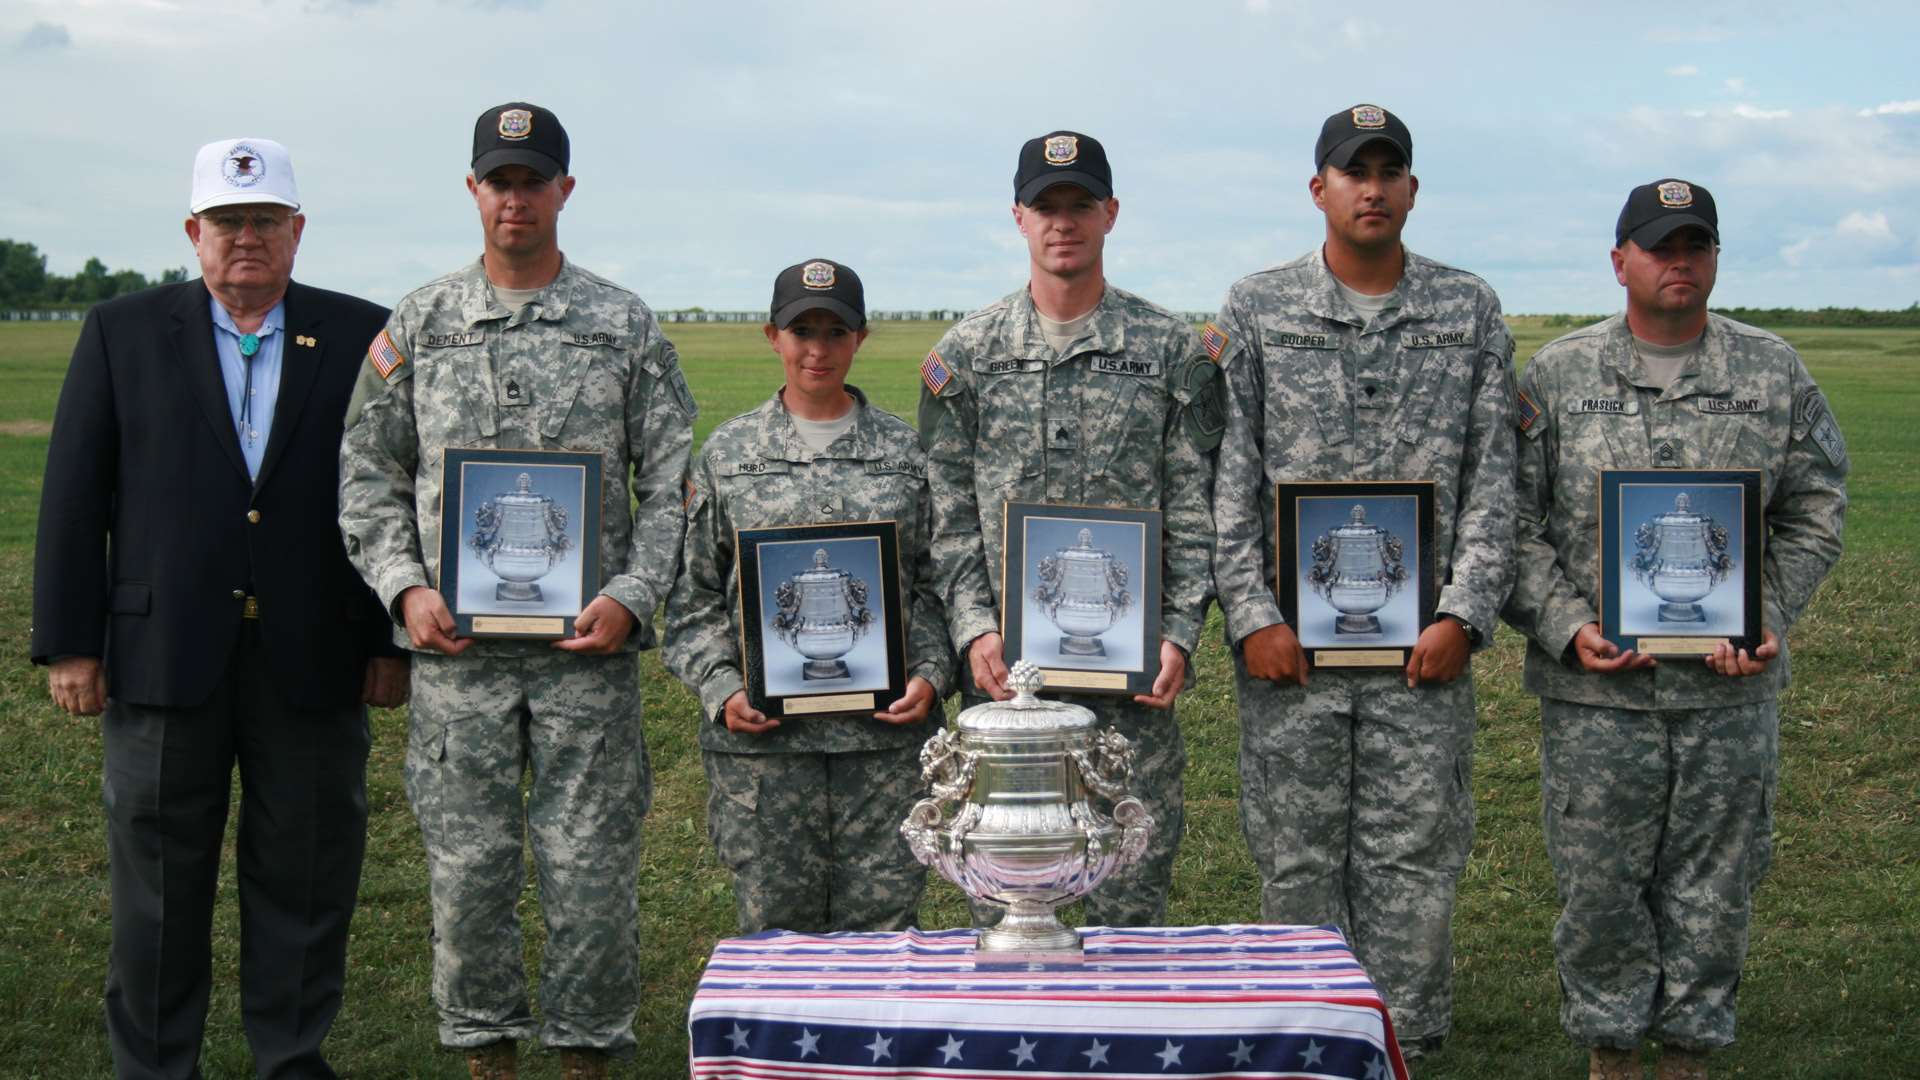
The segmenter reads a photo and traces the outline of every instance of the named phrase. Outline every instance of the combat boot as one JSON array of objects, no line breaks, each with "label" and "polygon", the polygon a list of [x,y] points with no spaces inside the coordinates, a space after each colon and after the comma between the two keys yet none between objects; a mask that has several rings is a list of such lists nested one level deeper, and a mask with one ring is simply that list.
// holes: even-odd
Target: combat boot
[{"label": "combat boot", "polygon": [[517,1044],[511,1038],[471,1049],[466,1056],[471,1080],[517,1080]]},{"label": "combat boot", "polygon": [[1708,1080],[1707,1052],[1687,1049],[1667,1044],[1664,1048],[1656,1070],[1657,1080]]},{"label": "combat boot", "polygon": [[610,1059],[606,1052],[594,1049],[576,1048],[562,1048],[560,1054],[563,1080],[605,1080],[609,1077]]},{"label": "combat boot", "polygon": [[1638,1048],[1622,1049],[1597,1046],[1590,1048],[1588,1080],[1642,1080]]}]

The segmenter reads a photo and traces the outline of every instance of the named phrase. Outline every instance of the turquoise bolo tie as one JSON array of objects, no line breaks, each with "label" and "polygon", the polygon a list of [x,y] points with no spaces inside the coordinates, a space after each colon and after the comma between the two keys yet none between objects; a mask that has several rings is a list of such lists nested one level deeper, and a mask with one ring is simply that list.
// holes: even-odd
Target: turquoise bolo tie
[{"label": "turquoise bolo tie", "polygon": [[253,394],[251,360],[259,350],[261,342],[260,336],[251,332],[240,335],[239,350],[243,360],[244,375],[243,396],[240,408],[240,420],[245,430],[250,444],[258,439],[258,430],[250,423],[251,405]]}]

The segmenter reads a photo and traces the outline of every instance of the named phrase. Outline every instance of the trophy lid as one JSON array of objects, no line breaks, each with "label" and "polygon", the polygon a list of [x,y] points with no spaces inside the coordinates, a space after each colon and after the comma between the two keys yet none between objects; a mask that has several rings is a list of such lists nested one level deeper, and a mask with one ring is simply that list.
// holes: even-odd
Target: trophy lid
[{"label": "trophy lid", "polygon": [[534,505],[552,502],[551,497],[532,491],[530,473],[523,472],[518,475],[514,491],[496,495],[494,499],[496,503],[511,505]]},{"label": "trophy lid", "polygon": [[1021,660],[1014,664],[1007,683],[1016,695],[1011,701],[990,701],[967,708],[956,718],[955,725],[962,733],[979,734],[1026,732],[1073,732],[1091,730],[1097,722],[1094,713],[1084,706],[1038,698],[1037,693],[1044,684],[1044,674],[1031,661]]},{"label": "trophy lid", "polygon": [[828,553],[823,547],[814,552],[811,568],[795,572],[792,576],[796,581],[813,581],[836,580],[850,575],[845,571],[831,567]]},{"label": "trophy lid", "polygon": [[1077,542],[1074,546],[1057,549],[1056,555],[1064,560],[1105,562],[1113,558],[1112,554],[1106,550],[1093,547],[1090,529],[1083,528],[1078,532]]},{"label": "trophy lid", "polygon": [[1369,523],[1366,519],[1366,511],[1363,505],[1355,504],[1352,508],[1347,522],[1330,530],[1335,537],[1371,537],[1386,531],[1383,527]]},{"label": "trophy lid", "polygon": [[1706,516],[1691,510],[1691,500],[1688,492],[1682,491],[1675,496],[1674,510],[1655,515],[1654,521],[1661,524],[1676,525],[1693,525],[1709,520]]}]

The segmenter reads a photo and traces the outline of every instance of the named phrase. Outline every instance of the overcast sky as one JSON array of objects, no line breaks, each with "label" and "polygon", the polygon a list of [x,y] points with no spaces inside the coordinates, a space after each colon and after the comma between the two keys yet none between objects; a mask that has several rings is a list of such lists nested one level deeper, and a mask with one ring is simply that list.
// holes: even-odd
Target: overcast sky
[{"label": "overcast sky", "polygon": [[1107,145],[1123,210],[1107,246],[1109,280],[1172,308],[1211,311],[1235,278],[1317,246],[1324,228],[1306,193],[1317,126],[1329,113],[1363,101],[1385,105],[1409,124],[1421,190],[1405,236],[1412,249],[1487,277],[1510,312],[1615,311],[1622,301],[1607,264],[1613,220],[1632,185],[1673,174],[1708,186],[1717,198],[1725,243],[1716,305],[1903,307],[1920,300],[1920,5],[1887,2],[1630,4],[1290,3],[1285,0],[886,2],[715,0],[700,4],[551,0],[0,0],[0,236],[38,244],[55,272],[73,273],[88,256],[150,274],[193,261],[181,229],[194,148],[217,138],[264,135],[290,146],[309,221],[295,276],[387,302],[479,253],[477,218],[463,186],[474,117],[487,106],[522,98],[553,108],[571,132],[577,189],[560,222],[568,257],[634,289],[655,307],[762,308],[780,267],[819,255],[857,268],[873,308],[977,307],[1024,280],[1024,251],[1007,211],[1019,143],[1056,127],[1083,130]]}]

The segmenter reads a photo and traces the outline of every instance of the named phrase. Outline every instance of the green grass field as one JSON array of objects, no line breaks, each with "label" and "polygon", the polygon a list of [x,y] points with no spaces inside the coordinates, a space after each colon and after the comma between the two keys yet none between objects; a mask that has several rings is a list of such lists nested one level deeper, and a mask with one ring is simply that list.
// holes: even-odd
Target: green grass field
[{"label": "green grass field", "polygon": [[[1920,751],[1916,751],[1916,637],[1920,637],[1920,330],[1784,329],[1827,391],[1849,440],[1854,464],[1847,554],[1794,637],[1797,682],[1784,701],[1777,852],[1771,877],[1761,891],[1741,1006],[1741,1042],[1719,1059],[1717,1076],[1810,1078],[1920,1077]],[[109,1074],[100,1005],[109,924],[96,724],[56,713],[46,699],[44,673],[27,663],[33,530],[51,413],[78,324],[0,324],[0,762],[0,1076],[60,1078]],[[1560,1035],[1549,933],[1557,908],[1538,823],[1537,703],[1519,687],[1520,642],[1506,629],[1479,663],[1480,727],[1474,769],[1479,835],[1459,893],[1455,1038],[1418,1070],[1421,1078],[1583,1077],[1585,1056]],[[437,1050],[428,986],[428,903],[420,841],[400,785],[405,715],[377,713],[370,771],[370,847],[353,938],[347,1003],[328,1046],[335,1065],[356,1078],[465,1076],[460,1058]],[[685,1075],[685,1011],[702,961],[733,920],[729,882],[708,848],[694,699],[646,657],[647,732],[657,775],[640,881],[645,987],[638,1024],[641,1050],[619,1075],[661,1079]],[[1257,919],[1257,883],[1235,817],[1237,722],[1217,615],[1196,660],[1202,682],[1182,702],[1189,753],[1189,828],[1176,878],[1171,921],[1195,925]],[[763,400],[779,382],[779,365],[753,326],[669,326],[702,411],[698,434]],[[934,324],[878,323],[851,376],[879,404],[911,419],[918,386],[917,362],[942,329]],[[230,857],[216,927],[216,984],[203,1066],[209,1079],[251,1076],[233,980],[238,948]],[[961,925],[964,910],[954,889],[936,881],[922,915],[928,927]],[[1523,318],[1515,328],[1523,358],[1558,332]],[[525,888],[530,958],[539,952],[536,892]],[[540,1057],[525,1075],[551,1078],[558,1065]]]}]

